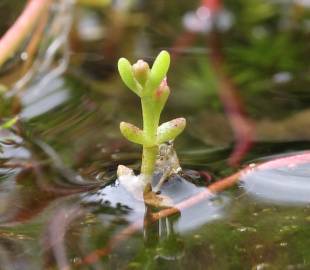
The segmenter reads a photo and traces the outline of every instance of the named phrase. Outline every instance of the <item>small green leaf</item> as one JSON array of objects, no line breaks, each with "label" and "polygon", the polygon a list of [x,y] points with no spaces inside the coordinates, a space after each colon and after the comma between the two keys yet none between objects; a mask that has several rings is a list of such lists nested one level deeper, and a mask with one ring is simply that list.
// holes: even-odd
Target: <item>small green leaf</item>
[{"label": "small green leaf", "polygon": [[134,76],[131,64],[130,63],[127,59],[123,58],[120,58],[118,62],[118,67],[119,73],[122,79],[126,86],[139,96],[141,96],[140,95],[142,88],[139,84],[134,77]]},{"label": "small green leaf", "polygon": [[120,125],[120,129],[123,136],[128,140],[135,143],[143,145],[144,143],[144,138],[143,131],[134,125],[126,122],[121,122]]},{"label": "small green leaf", "polygon": [[157,143],[158,145],[168,141],[173,140],[183,131],[186,125],[186,120],[183,118],[178,118],[165,123],[164,123],[158,127],[157,134]]},{"label": "small green leaf", "polygon": [[155,60],[152,67],[150,74],[149,79],[146,85],[147,89],[152,92],[156,90],[159,86],[166,76],[170,65],[170,56],[168,52],[166,51],[161,51],[160,53]]}]

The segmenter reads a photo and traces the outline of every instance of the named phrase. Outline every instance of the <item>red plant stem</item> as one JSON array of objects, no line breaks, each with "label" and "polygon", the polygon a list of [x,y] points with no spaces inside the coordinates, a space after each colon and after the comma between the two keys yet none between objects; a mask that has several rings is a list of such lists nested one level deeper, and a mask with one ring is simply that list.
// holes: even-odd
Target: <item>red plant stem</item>
[{"label": "red plant stem", "polygon": [[211,57],[210,58],[212,65],[219,82],[219,95],[225,108],[226,114],[228,118],[234,133],[236,144],[232,154],[229,159],[229,165],[234,166],[239,165],[241,160],[247,152],[252,145],[253,140],[255,131],[254,130],[254,124],[247,117],[244,111],[244,107],[242,103],[238,94],[238,90],[231,79],[228,76],[224,70],[224,56],[222,52],[222,48],[219,34],[215,31],[213,31],[210,36]]},{"label": "red plant stem", "polygon": [[162,218],[167,217],[173,215],[202,201],[207,199],[211,196],[219,192],[231,187],[236,184],[239,180],[241,174],[246,172],[250,168],[248,167],[215,183],[211,185],[203,191],[175,205],[174,207],[165,209],[155,213],[150,213],[150,218],[146,220],[141,219],[127,227],[110,240],[106,247],[94,251],[88,255],[82,260],[81,264],[92,264],[98,261],[100,257],[106,256],[116,247],[122,242],[141,229],[145,226],[149,225],[149,223],[153,223]]},{"label": "red plant stem", "polygon": [[30,0],[22,13],[16,21],[8,30],[0,40],[0,68],[5,61],[9,58],[17,51],[18,47],[25,39],[29,34],[40,16],[47,10],[52,2],[52,0]]},{"label": "red plant stem", "polygon": [[190,47],[197,37],[197,34],[192,32],[187,31],[187,32],[182,33],[180,37],[178,37],[172,47],[171,54],[171,58],[174,60],[176,60],[179,55],[183,53],[186,48]]},{"label": "red plant stem", "polygon": [[310,164],[310,152],[308,151],[306,152],[289,156],[280,157],[273,160],[268,161],[256,166],[256,169],[263,170],[274,169],[284,167],[292,167],[303,164],[307,163]]},{"label": "red plant stem", "polygon": [[154,222],[164,217],[167,217],[177,213],[181,210],[183,210],[201,202],[201,201],[205,200],[216,193],[217,193],[231,187],[236,184],[239,180],[240,175],[245,172],[246,169],[243,170],[238,172],[223,179],[218,181],[211,185],[203,191],[193,196],[188,199],[181,202],[177,204],[172,208],[168,208],[160,211],[151,215],[152,221],[153,222]]},{"label": "red plant stem", "polygon": [[215,13],[219,11],[222,7],[222,1],[220,0],[201,0],[201,5],[199,6],[203,6],[209,8],[211,12]]},{"label": "red plant stem", "polygon": [[212,181],[212,177],[210,173],[206,171],[199,171],[200,176],[204,178],[206,180],[206,184],[208,184]]},{"label": "red plant stem", "polygon": [[[224,70],[225,60],[222,50],[222,46],[219,33],[214,29],[208,36],[208,41],[210,41],[211,54],[210,61],[219,83],[219,87],[218,94],[223,104],[232,129],[234,134],[236,144],[228,162],[232,166],[237,166],[252,145],[255,136],[254,125],[246,115],[243,104],[238,94],[238,90],[231,79]],[[188,31],[181,34],[181,36],[177,39],[172,47],[172,57],[174,60],[187,48],[195,41],[198,34]],[[197,10],[202,7],[208,8],[213,16],[219,12],[223,5],[221,0],[202,0]]]}]

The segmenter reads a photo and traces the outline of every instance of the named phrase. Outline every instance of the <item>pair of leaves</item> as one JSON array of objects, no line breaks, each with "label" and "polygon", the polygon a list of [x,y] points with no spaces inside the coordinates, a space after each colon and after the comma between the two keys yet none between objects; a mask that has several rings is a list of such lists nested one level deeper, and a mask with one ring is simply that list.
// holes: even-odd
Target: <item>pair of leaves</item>
[{"label": "pair of leaves", "polygon": [[[156,145],[159,145],[163,143],[168,141],[173,140],[184,130],[186,124],[186,120],[183,118],[178,118],[165,123],[164,123],[158,127],[157,132]],[[146,145],[148,144],[147,140],[144,135],[143,131],[137,127],[129,123],[123,122],[121,122],[120,127],[120,129],[124,137],[130,141],[139,144],[149,147],[153,146],[155,145]]]}]

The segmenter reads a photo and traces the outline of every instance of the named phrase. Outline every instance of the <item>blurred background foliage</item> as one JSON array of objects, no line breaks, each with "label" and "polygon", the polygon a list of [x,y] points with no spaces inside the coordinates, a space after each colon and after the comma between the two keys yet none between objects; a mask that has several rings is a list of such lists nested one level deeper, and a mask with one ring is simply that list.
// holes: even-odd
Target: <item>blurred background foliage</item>
[{"label": "blurred background foliage", "polygon": [[[253,117],[262,117],[266,116],[280,118],[306,107],[309,101],[308,87],[309,83],[309,67],[307,59],[310,53],[309,37],[310,29],[309,23],[310,13],[308,6],[304,5],[302,1],[281,1],[239,0],[233,1],[225,0],[223,6],[233,17],[231,26],[227,31],[220,33],[225,59],[225,68],[227,73],[238,87],[238,92],[244,100],[247,109]],[[98,42],[84,42],[83,48],[95,54],[105,52],[103,64],[113,70],[116,58],[121,54],[132,58],[141,57],[148,58],[161,48],[172,48],[174,43],[185,31],[182,23],[183,17],[189,10],[195,10],[200,1],[178,1],[177,5],[172,1],[130,1],[137,4],[129,7],[130,15],[119,8],[112,11],[121,18],[116,24],[111,15],[111,5],[101,10],[91,10],[96,17],[105,23],[105,27],[110,27]],[[210,64],[208,34],[198,33],[194,42],[176,62],[169,79],[173,88],[178,94],[177,102],[171,101],[175,106],[182,105],[182,110],[198,111],[200,108],[218,111],[222,109],[217,90],[217,79]],[[108,69],[98,69],[90,59],[85,59],[84,65],[91,70],[95,68],[99,78],[101,73]],[[272,107],[266,101],[266,96],[275,103]],[[114,45],[112,56],[109,52],[108,47]],[[123,34],[114,34],[119,31]],[[276,105],[278,110],[273,110]]]},{"label": "blurred background foliage", "polygon": [[[198,9],[200,0],[78,0],[63,17],[74,14],[68,41],[68,49],[63,55],[57,51],[47,74],[38,74],[38,70],[33,70],[29,83],[17,88],[24,75],[23,49],[33,37],[31,32],[20,50],[0,70],[0,125],[19,115],[20,119],[10,130],[2,129],[0,145],[2,151],[1,164],[8,164],[13,167],[1,168],[0,208],[13,220],[19,218],[26,221],[19,226],[7,227],[1,234],[1,250],[7,250],[10,257],[19,256],[25,265],[30,262],[38,266],[27,269],[41,269],[42,235],[47,236],[46,229],[52,212],[63,208],[65,199],[55,203],[57,196],[64,196],[81,187],[81,177],[91,182],[102,184],[115,179],[115,169],[118,164],[128,164],[136,170],[140,157],[139,149],[126,142],[119,133],[119,121],[127,121],[141,126],[139,102],[122,84],[117,73],[116,64],[119,57],[127,57],[133,62],[140,57],[151,63],[159,50],[168,49],[174,56],[168,78],[172,95],[162,116],[163,121],[181,116],[188,119],[187,128],[176,144],[183,168],[205,171],[214,180],[230,174],[236,169],[227,165],[234,136],[220,93],[222,82],[212,56],[215,48],[222,55],[221,70],[234,86],[246,115],[253,121],[257,142],[245,158],[248,163],[269,155],[309,149],[310,127],[310,65],[310,5],[308,0],[224,0],[222,6],[226,29],[190,33],[185,26],[186,17]],[[309,269],[309,230],[305,229],[309,223],[309,207],[279,206],[259,202],[245,192],[242,186],[224,193],[225,200],[217,203],[226,207],[223,219],[205,224],[193,232],[183,235],[177,232],[166,238],[145,243],[140,234],[135,235],[104,261],[102,265],[127,269],[141,269],[146,263],[150,269],[178,267],[204,269],[207,264],[212,269],[239,269],[245,266],[249,269],[286,269]],[[87,207],[88,215],[70,226],[66,244],[72,262],[79,261],[87,252],[103,246],[103,242],[127,224],[113,212],[117,209],[96,203]],[[0,35],[16,20],[27,0],[0,0]],[[70,0],[55,0],[43,38],[50,32],[53,19],[58,18],[53,12],[60,4]],[[51,78],[58,65],[58,59],[69,58],[65,72]],[[44,53],[35,53],[35,60],[45,60],[45,51],[52,40],[45,40],[41,48]],[[79,193],[69,204],[81,206],[81,198]],[[17,252],[7,247],[2,242],[18,246]],[[186,38],[182,48],[176,46],[181,38]],[[220,46],[214,48],[214,35]],[[48,211],[42,212],[47,205]],[[47,263],[54,259],[48,258]]]},{"label": "blurred background foliage", "polygon": [[[115,123],[110,122],[108,133],[118,137],[117,121],[124,119],[140,125],[139,114],[136,110],[138,103],[134,97],[124,89],[116,73],[116,62],[121,55],[134,61],[140,57],[152,63],[153,56],[161,49],[168,49],[175,56],[168,80],[173,93],[162,120],[182,115],[190,120],[190,128],[187,132],[191,138],[217,144],[232,142],[232,134],[224,110],[223,102],[219,96],[220,80],[212,62],[212,31],[192,33],[192,41],[179,51],[176,47],[177,41],[188,33],[184,23],[186,15],[199,7],[201,1],[177,1],[153,0],[148,1],[136,0],[80,0],[73,8],[74,17],[69,39],[70,48],[69,52],[70,63],[64,78],[66,87],[70,88],[73,104],[83,98],[86,105],[100,111],[99,115],[89,114],[96,119],[114,119]],[[310,15],[309,2],[304,0],[225,0],[221,5],[229,25],[223,30],[219,29],[217,33],[220,43],[220,50],[223,57],[222,63],[224,72],[234,85],[240,98],[244,110],[257,126],[257,140],[305,139],[310,131],[301,127],[310,126],[308,115],[310,72],[308,60],[310,55]],[[1,34],[16,19],[26,1],[6,1],[1,1],[0,15],[0,24]],[[45,128],[50,124],[54,126],[63,121],[66,115],[54,109],[49,115],[43,114],[30,120]],[[21,111],[24,105],[16,98],[3,98],[2,115],[9,117]],[[4,66],[0,83],[4,84],[6,76],[12,81],[11,75]],[[63,110],[68,112],[76,107],[64,105]],[[15,69],[20,68],[17,60]],[[17,72],[16,81],[20,79]]]}]

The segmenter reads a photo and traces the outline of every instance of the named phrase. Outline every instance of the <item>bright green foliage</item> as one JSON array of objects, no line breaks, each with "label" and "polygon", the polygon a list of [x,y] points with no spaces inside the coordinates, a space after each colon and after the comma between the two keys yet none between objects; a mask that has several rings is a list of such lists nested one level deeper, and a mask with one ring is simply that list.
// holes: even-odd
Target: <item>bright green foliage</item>
[{"label": "bright green foliage", "polygon": [[134,125],[126,122],[121,122],[120,124],[120,128],[121,132],[126,139],[137,144],[139,144],[143,145],[144,141],[144,136],[143,131]]},{"label": "bright green foliage", "polygon": [[157,136],[157,144],[161,144],[168,141],[172,140],[178,136],[183,130],[186,124],[186,122],[184,118],[178,118],[165,123],[164,123],[158,127]]},{"label": "bright green foliage", "polygon": [[141,98],[143,121],[143,130],[131,124],[123,122],[120,125],[120,129],[124,137],[132,142],[143,145],[143,152],[141,173],[146,176],[152,176],[155,168],[156,155],[158,154],[158,146],[162,143],[175,139],[184,129],[187,121],[183,118],[175,119],[159,126],[160,115],[168,98],[170,91],[166,78],[170,63],[170,54],[166,51],[162,51],[155,60],[151,70],[147,63],[142,60],[138,60],[133,66],[126,58],[121,58],[118,63],[118,69],[121,77],[126,86]]}]

